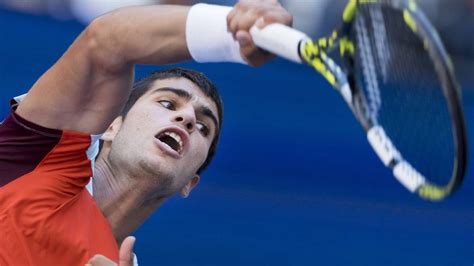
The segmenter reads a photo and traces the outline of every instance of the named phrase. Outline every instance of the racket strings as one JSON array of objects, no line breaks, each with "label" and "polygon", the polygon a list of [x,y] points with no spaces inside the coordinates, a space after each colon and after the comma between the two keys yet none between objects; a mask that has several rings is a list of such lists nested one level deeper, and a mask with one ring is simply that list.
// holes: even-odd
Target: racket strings
[{"label": "racket strings", "polygon": [[364,17],[360,17],[356,22],[357,27],[361,30],[357,30],[357,37],[360,43],[359,43],[358,47],[360,47],[359,52],[364,55],[360,57],[362,61],[360,63],[364,77],[364,86],[366,93],[367,105],[367,109],[365,114],[367,119],[368,119],[373,123],[378,120],[378,116],[381,103],[379,83],[377,77],[376,65],[375,63],[374,54],[372,53],[368,30],[364,25],[367,23]]},{"label": "racket strings", "polygon": [[356,84],[365,96],[368,114],[364,117],[383,127],[395,146],[404,158],[430,181],[439,185],[446,185],[450,181],[455,165],[456,156],[450,115],[443,91],[440,74],[433,65],[435,61],[425,48],[424,43],[410,28],[404,20],[402,11],[378,4],[368,4],[359,6],[351,35],[356,44],[355,74]]}]

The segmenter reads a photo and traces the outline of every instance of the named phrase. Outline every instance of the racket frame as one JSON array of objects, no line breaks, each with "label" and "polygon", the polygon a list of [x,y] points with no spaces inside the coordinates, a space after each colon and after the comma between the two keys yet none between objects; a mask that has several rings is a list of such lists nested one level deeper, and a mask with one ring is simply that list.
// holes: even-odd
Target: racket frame
[{"label": "racket frame", "polygon": [[[426,200],[437,201],[444,199],[461,186],[466,169],[467,155],[467,137],[461,98],[461,92],[455,76],[453,64],[443,45],[436,31],[427,18],[417,6],[414,0],[349,0],[343,12],[342,19],[342,25],[328,36],[313,42],[308,36],[303,33],[280,24],[272,24],[260,29],[255,26],[251,28],[251,34],[257,46],[297,63],[305,63],[311,66],[325,78],[342,96],[366,132],[368,140],[375,152],[385,165],[391,169],[396,179],[411,192]],[[408,27],[424,42],[426,49],[435,65],[436,71],[441,78],[443,94],[447,101],[452,124],[456,155],[452,175],[448,184],[442,186],[431,183],[420,173],[405,160],[380,125],[372,119],[367,119],[364,94],[357,87],[353,78],[346,73],[351,73],[352,64],[356,50],[355,44],[349,37],[352,25],[356,17],[360,5],[377,4],[388,5],[403,12],[403,18]],[[345,69],[338,65],[328,54],[339,48],[339,55],[344,63]]]}]

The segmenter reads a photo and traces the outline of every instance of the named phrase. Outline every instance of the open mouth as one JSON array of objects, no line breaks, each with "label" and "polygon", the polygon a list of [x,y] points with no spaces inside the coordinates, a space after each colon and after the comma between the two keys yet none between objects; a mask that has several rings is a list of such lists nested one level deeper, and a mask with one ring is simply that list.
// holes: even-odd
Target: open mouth
[{"label": "open mouth", "polygon": [[167,145],[172,149],[178,153],[181,154],[181,153],[183,149],[183,142],[181,136],[173,132],[169,131],[165,131],[156,136],[157,139],[163,143]]}]

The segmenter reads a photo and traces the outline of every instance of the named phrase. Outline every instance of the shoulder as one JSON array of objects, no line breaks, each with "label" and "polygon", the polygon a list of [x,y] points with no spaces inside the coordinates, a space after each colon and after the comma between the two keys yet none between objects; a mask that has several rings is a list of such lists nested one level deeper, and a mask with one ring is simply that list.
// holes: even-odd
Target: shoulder
[{"label": "shoulder", "polygon": [[[5,185],[29,173],[41,166],[54,164],[55,169],[71,169],[71,172],[76,171],[79,164],[71,164],[71,162],[88,161],[92,162],[97,154],[99,149],[98,144],[99,135],[91,135],[84,133],[46,128],[26,120],[14,111],[25,95],[21,95],[12,99],[10,112],[0,125],[0,187]],[[82,168],[88,173],[91,167]]]}]

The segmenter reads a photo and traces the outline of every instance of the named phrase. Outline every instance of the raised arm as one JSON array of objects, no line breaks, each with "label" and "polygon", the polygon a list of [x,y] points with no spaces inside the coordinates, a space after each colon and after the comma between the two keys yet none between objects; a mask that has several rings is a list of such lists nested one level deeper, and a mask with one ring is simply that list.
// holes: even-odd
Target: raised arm
[{"label": "raised arm", "polygon": [[[50,128],[71,130],[94,134],[102,133],[120,112],[130,93],[134,77],[134,64],[170,64],[193,58],[200,62],[221,61],[247,62],[251,65],[259,65],[269,60],[272,56],[255,47],[248,32],[250,27],[261,17],[265,18],[265,23],[261,22],[262,26],[275,21],[290,25],[292,18],[279,4],[276,0],[241,0],[229,14],[229,9],[212,6],[200,6],[191,10],[193,19],[188,19],[189,7],[181,6],[142,6],[123,8],[97,18],[86,28],[63,55],[33,86],[16,111],[22,117],[37,124]],[[188,45],[198,41],[197,45]]]},{"label": "raised arm", "polygon": [[109,13],[93,21],[80,35],[63,55],[33,86],[18,108],[17,113],[21,116],[40,125],[51,128],[72,130],[90,133],[102,133],[119,113],[129,95],[134,77],[134,64],[165,64],[178,62],[190,58],[185,39],[185,29],[186,19],[189,8],[181,6],[148,6],[125,8]]}]

